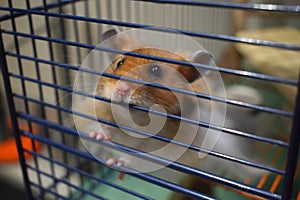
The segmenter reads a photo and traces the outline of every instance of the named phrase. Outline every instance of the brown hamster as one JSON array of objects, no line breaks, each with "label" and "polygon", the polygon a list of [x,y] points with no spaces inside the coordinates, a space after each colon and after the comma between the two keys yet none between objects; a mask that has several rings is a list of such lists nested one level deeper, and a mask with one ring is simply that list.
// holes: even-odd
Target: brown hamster
[{"label": "brown hamster", "polygon": [[[152,137],[142,135],[132,132],[102,124],[93,125],[85,120],[81,118],[76,117],[75,121],[77,128],[86,132],[90,132],[90,136],[99,140],[106,139],[146,152],[162,157],[171,161],[179,161],[185,164],[193,165],[199,161],[198,156],[198,152],[194,152],[194,156],[186,155],[187,147],[192,144],[199,147],[203,141],[203,136],[198,125],[192,124],[163,116],[153,114],[128,107],[128,104],[135,105],[177,116],[198,121],[200,117],[199,100],[193,95],[183,94],[172,90],[172,88],[184,89],[193,92],[195,89],[192,84],[197,80],[203,76],[203,72],[191,66],[185,66],[125,55],[111,56],[113,60],[111,64],[105,69],[106,73],[117,75],[119,76],[157,84],[166,88],[164,89],[127,81],[121,78],[120,80],[103,76],[98,81],[95,94],[109,99],[113,102],[119,102],[121,105],[91,99],[87,100],[79,106],[74,107],[73,109],[92,115],[105,120],[136,129],[155,135],[179,142],[187,146],[182,146],[158,140]],[[137,54],[141,54],[189,62],[195,62],[209,65],[212,61],[212,57],[207,51],[199,51],[187,56],[180,55],[161,48],[147,47],[140,46],[130,51]],[[122,153],[110,152],[104,156],[109,165],[115,164],[126,165],[133,168],[134,163],[129,161],[133,158]],[[115,48],[125,49],[122,46],[118,47],[117,43],[121,41],[124,46],[125,41],[117,37],[110,45]],[[197,84],[197,90],[202,87],[205,88],[205,84]],[[113,35],[110,30],[109,35]],[[146,167],[148,171],[152,169]],[[141,170],[139,165],[137,169]]]},{"label": "brown hamster", "polygon": [[[114,143],[125,145],[139,151],[148,153],[166,159],[170,162],[174,161],[194,167],[209,170],[217,167],[220,171],[220,166],[234,174],[242,169],[228,164],[228,170],[226,164],[217,158],[210,158],[203,160],[203,156],[199,156],[199,152],[187,148],[192,145],[210,150],[216,144],[216,149],[222,153],[229,149],[237,155],[243,158],[237,137],[222,135],[222,140],[216,143],[219,138],[219,132],[212,130],[207,135],[207,129],[187,122],[135,109],[127,104],[134,105],[176,116],[197,121],[209,122],[212,118],[216,123],[212,124],[221,126],[224,119],[222,113],[213,116],[210,111],[213,104],[210,100],[201,100],[193,95],[189,95],[174,91],[173,88],[183,89],[187,91],[209,93],[205,77],[208,73],[189,66],[184,66],[126,55],[114,55],[109,52],[108,56],[112,61],[104,72],[110,74],[117,75],[122,78],[118,79],[101,76],[97,82],[94,94],[112,100],[112,103],[89,98],[74,105],[74,110],[117,124],[118,128],[94,121],[75,116],[75,123],[78,130],[89,133],[91,137],[101,140],[110,140]],[[207,52],[203,50],[192,53],[176,53],[160,48],[133,44],[134,40],[116,36],[117,31],[111,30],[104,34],[104,38],[114,37],[108,47],[129,51],[136,54],[140,54],[208,65],[213,63],[212,56]],[[129,168],[144,172],[151,172],[162,169],[163,166],[138,158],[133,154],[122,151],[114,150],[101,146],[101,141],[98,146],[88,142],[84,142],[87,149],[95,156],[105,160],[108,165],[124,165]],[[129,81],[125,78],[139,80],[145,83],[150,82],[166,88],[164,89]],[[175,175],[175,171],[169,172],[164,171],[158,176],[169,179]],[[123,126],[149,133],[144,135],[131,131]],[[154,137],[166,138],[175,141],[176,145],[165,140],[160,140]]]},{"label": "brown hamster", "polygon": [[[171,114],[190,118],[197,113],[195,112],[198,102],[187,95],[153,87],[105,77],[101,77],[98,86],[96,90],[96,94],[110,99],[116,102],[121,102],[127,104],[132,104],[162,111]],[[139,58],[128,56],[120,56],[109,66],[105,72],[114,74],[123,77],[131,78],[148,82],[156,83],[168,87],[175,87],[187,90],[192,90],[192,87],[188,84],[200,77],[200,73],[194,68],[190,67],[186,67]],[[196,135],[186,136],[190,133],[183,133],[190,131],[191,126],[185,125],[190,129],[178,132],[180,121],[168,118],[165,123],[158,132],[144,127],[151,123],[154,123],[155,119],[149,117],[149,113],[129,108],[129,116],[122,117],[122,112],[128,113],[121,110],[114,114],[109,103],[99,102],[99,109],[95,109],[97,118],[103,118],[132,127],[136,127],[135,124],[144,130],[167,138],[172,139],[178,134],[177,139],[184,143],[191,144],[194,136]],[[113,130],[109,128],[101,133],[92,132],[91,136],[99,139],[106,138],[111,138],[113,141],[122,143],[147,152],[152,152],[159,148],[163,147],[164,143],[148,138],[140,138],[136,135],[128,135],[125,133],[121,133],[117,130]],[[162,49],[148,48],[142,48],[132,51],[135,53],[144,54],[180,60],[186,60],[180,56]],[[161,116],[156,116],[156,120],[163,120]],[[131,117],[133,123],[127,121],[127,117]],[[107,163],[111,164],[114,162],[111,158]],[[162,157],[163,152],[157,153]],[[130,141],[124,143],[124,139]],[[199,128],[194,125],[193,129]],[[114,118],[117,117],[118,121]],[[205,56],[209,56],[207,53]],[[170,152],[172,149],[168,149]]]}]

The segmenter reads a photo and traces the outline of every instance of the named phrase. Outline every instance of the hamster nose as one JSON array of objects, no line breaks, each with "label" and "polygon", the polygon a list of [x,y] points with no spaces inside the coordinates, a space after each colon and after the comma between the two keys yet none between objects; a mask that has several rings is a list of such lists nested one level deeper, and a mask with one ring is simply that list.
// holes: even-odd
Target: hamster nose
[{"label": "hamster nose", "polygon": [[117,92],[115,93],[121,96],[126,96],[128,95],[130,90],[130,85],[129,87],[128,83],[121,81],[119,81],[116,86],[115,92]]}]

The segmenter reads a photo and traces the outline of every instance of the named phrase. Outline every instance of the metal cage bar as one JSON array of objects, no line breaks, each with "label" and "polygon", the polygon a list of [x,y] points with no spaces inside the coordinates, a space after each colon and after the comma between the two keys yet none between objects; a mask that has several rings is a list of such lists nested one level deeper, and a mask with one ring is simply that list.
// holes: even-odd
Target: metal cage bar
[{"label": "metal cage bar", "polygon": [[[127,21],[114,20],[111,14],[109,19],[100,18],[100,13],[96,18],[90,15],[90,1],[84,1],[84,16],[77,15],[75,4],[83,1],[75,0],[61,0],[51,3],[44,0],[42,6],[32,7],[27,0],[27,9],[14,7],[11,0],[8,7],[0,7],[0,10],[8,13],[0,17],[0,22],[12,21],[12,30],[1,29],[0,50],[0,63],[8,101],[8,105],[18,148],[19,155],[27,193],[29,198],[34,199],[31,186],[38,189],[41,199],[45,192],[50,193],[58,199],[69,199],[59,193],[57,183],[62,183],[67,186],[69,193],[74,189],[100,199],[105,198],[82,187],[75,185],[67,180],[71,173],[80,174],[82,183],[85,177],[108,185],[142,199],[151,199],[150,197],[106,181],[71,165],[67,158],[69,153],[92,161],[97,162],[95,158],[90,155],[65,144],[67,135],[77,136],[76,130],[63,126],[63,113],[71,113],[88,118],[95,121],[113,126],[119,126],[116,124],[75,112],[68,108],[64,108],[59,101],[59,92],[73,92],[83,96],[96,98],[103,101],[112,102],[108,99],[92,95],[79,91],[75,91],[60,84],[56,76],[58,68],[69,70],[101,75],[112,78],[118,79],[122,77],[103,73],[93,70],[79,68],[77,65],[68,64],[68,58],[60,62],[55,61],[53,45],[58,44],[65,46],[64,52],[68,52],[66,46],[71,46],[76,48],[79,63],[80,50],[84,49],[91,50],[96,48],[100,51],[125,54],[131,56],[187,66],[192,65],[186,62],[106,48],[99,48],[92,44],[90,23],[110,25],[132,28],[148,28],[152,30],[183,34],[197,37],[236,43],[240,43],[271,47],[300,52],[300,45],[287,44],[226,35],[167,28],[163,26],[154,26],[146,24],[129,22],[133,16],[127,16]],[[260,106],[239,101],[210,96],[202,93],[196,93],[197,97],[216,101],[228,104],[252,109],[292,119],[293,123],[289,142],[269,138],[242,131],[210,125],[203,122],[194,121],[171,115],[165,115],[171,118],[189,121],[204,127],[212,127],[223,132],[258,141],[277,145],[288,150],[287,162],[285,170],[275,168],[255,163],[229,155],[212,151],[209,154],[222,159],[266,170],[284,176],[282,193],[278,194],[250,186],[244,183],[228,179],[177,163],[169,164],[169,168],[200,177],[251,194],[270,199],[291,199],[293,181],[296,171],[299,147],[300,109],[299,80],[294,80],[240,70],[219,67],[215,69],[210,66],[193,63],[194,66],[240,77],[245,77],[294,87],[298,90],[295,109],[291,112],[266,106]],[[295,15],[300,13],[300,6],[292,6],[265,4],[248,4],[170,0],[151,1],[135,1],[150,4],[197,6],[201,7],[233,9],[287,13]],[[195,198],[208,199],[212,198],[181,186],[147,174],[132,173],[125,168],[132,176],[163,187]],[[55,18],[60,20],[60,24],[64,25],[64,20],[71,20],[75,31],[75,41],[69,41],[63,31],[61,38],[56,38],[51,34],[49,18]],[[46,138],[34,134],[32,129],[28,131],[20,130],[18,119],[24,119],[30,126],[34,123],[44,126],[46,130],[51,129],[59,131],[62,144],[56,141]],[[20,136],[31,138],[33,146],[35,140],[47,145],[49,157],[41,155],[34,150],[25,149],[21,142]],[[36,159],[43,159],[52,165],[50,173],[43,172],[36,160],[35,166],[28,165],[24,156],[25,152],[31,154]],[[34,31],[32,16],[44,16],[47,31],[45,37]],[[22,63],[23,60],[35,62],[37,75],[36,79],[24,75]],[[23,55],[20,51],[19,38],[26,38],[31,40],[33,51],[33,56]],[[38,58],[36,43],[40,41],[47,42],[50,55],[49,59]],[[15,19],[28,16],[30,29],[29,33],[18,31],[15,23]],[[48,87],[54,89],[57,104],[47,103],[43,98],[43,87]],[[29,82],[38,85],[40,95],[37,99],[27,96],[25,85]],[[16,53],[5,50],[3,36],[13,36],[15,43]],[[77,22],[84,22],[88,33],[87,42],[80,42]],[[39,74],[39,69],[44,64],[52,70],[51,81],[44,81]],[[17,58],[20,73],[10,73],[6,58]],[[33,103],[40,106],[42,111],[42,118],[30,115],[28,104]],[[14,93],[11,86],[11,79],[19,80],[23,85],[22,95]],[[147,135],[165,142],[177,143],[168,139],[124,126],[123,128],[141,134]],[[54,109],[57,114],[58,122],[55,123],[47,119],[45,112],[47,108]],[[64,162],[59,162],[53,159],[53,148],[63,150]],[[22,99],[26,107],[25,112],[17,112],[14,99]],[[163,85],[126,78],[122,79],[163,89]],[[158,163],[166,163],[166,160],[149,154],[142,158]],[[53,185],[48,187],[43,186],[41,179],[43,175],[53,180]],[[38,185],[30,180],[27,170],[32,171],[38,175]],[[131,105],[132,108],[161,115],[165,113],[147,109],[139,106]],[[67,171],[60,178],[56,175],[55,166],[63,167]],[[72,5],[72,14],[63,14],[63,7]],[[122,149],[129,152],[138,152],[138,150],[117,144]],[[189,149],[205,152],[205,149],[189,145]],[[95,142],[83,133],[78,133],[79,136],[89,140]],[[190,93],[183,90],[171,88],[177,92]],[[110,143],[103,141],[104,145],[114,148]],[[119,10],[118,18],[125,14]],[[55,8],[59,8],[60,12],[51,11]],[[186,145],[178,142],[177,145]],[[78,165],[81,159],[77,158]],[[120,166],[119,171],[124,168]]]},{"label": "metal cage bar", "polygon": [[17,147],[19,155],[20,163],[24,180],[27,197],[27,198],[31,198],[34,196],[33,195],[30,188],[29,178],[27,173],[27,169],[25,164],[25,160],[24,153],[22,150],[22,146],[21,141],[19,135],[20,132],[17,120],[15,107],[13,99],[13,93],[11,87],[11,85],[8,74],[9,74],[7,63],[6,59],[4,46],[2,36],[0,38],[0,65],[2,73],[3,80],[5,84],[5,89],[8,101],[8,106],[11,117],[12,123],[13,131],[15,135]]},{"label": "metal cage bar", "polygon": [[298,83],[298,93],[296,101],[295,111],[294,112],[293,122],[290,140],[288,158],[286,165],[285,175],[284,182],[284,186],[282,199],[286,199],[287,200],[292,198],[293,187],[290,186],[293,185],[294,178],[297,165],[297,161],[298,160],[294,159],[298,157],[299,149],[300,135],[299,137],[300,127],[300,80]]}]

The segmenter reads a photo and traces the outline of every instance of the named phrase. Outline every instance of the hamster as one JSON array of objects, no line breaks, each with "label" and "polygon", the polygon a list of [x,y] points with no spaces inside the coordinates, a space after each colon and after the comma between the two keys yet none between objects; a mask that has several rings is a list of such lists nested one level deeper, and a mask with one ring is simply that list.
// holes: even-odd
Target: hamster
[{"label": "hamster", "polygon": [[[121,76],[120,80],[102,76],[98,79],[95,91],[95,95],[109,99],[117,104],[111,103],[90,98],[87,98],[83,101],[73,104],[73,110],[97,117],[117,124],[123,126],[130,127],[150,134],[148,135],[141,135],[130,131],[91,121],[78,116],[74,116],[75,123],[78,130],[85,132],[89,132],[91,137],[101,140],[110,140],[115,143],[119,143],[141,151],[150,153],[166,159],[171,162],[176,161],[193,166],[196,166],[199,161],[199,151],[188,150],[189,145],[201,146],[206,135],[201,133],[206,133],[198,124],[188,123],[188,120],[200,121],[200,114],[210,117],[204,110],[200,108],[200,102],[193,92],[197,90],[207,91],[207,85],[203,82],[197,82],[196,87],[192,84],[206,76],[206,71],[197,70],[195,67],[181,65],[124,55],[118,55],[108,54],[112,62],[104,71],[106,73]],[[142,54],[188,62],[192,62],[209,65],[213,62],[211,54],[203,50],[184,55],[160,48],[129,44],[133,47],[132,53]],[[108,165],[125,165],[129,167],[144,171],[151,171],[152,166],[148,163],[141,167],[141,165],[134,166],[137,162],[135,157],[122,153],[106,149],[104,151],[102,147],[101,153],[108,154],[99,156],[105,158]],[[128,45],[125,45],[127,40],[117,35],[107,46],[111,48],[124,49],[129,50]],[[160,111],[166,114],[162,116],[135,109],[129,106],[129,104],[138,106],[155,111]],[[158,88],[150,86],[146,84],[140,84],[127,81],[122,78],[123,77],[134,79],[150,83],[156,84],[165,88]],[[178,145],[167,141],[163,141],[153,137],[151,135],[172,140],[183,145]],[[104,38],[113,36],[117,31],[110,30],[104,34]],[[181,89],[186,91],[190,91],[191,95],[184,94],[177,91],[173,91],[173,88]],[[179,119],[173,119],[165,115],[173,115]],[[187,119],[186,121],[179,120],[181,117]],[[201,103],[212,104],[209,101]],[[135,162],[130,161],[135,158]]]},{"label": "hamster", "polygon": [[[177,88],[192,92],[200,92],[209,93],[206,83],[203,79],[210,72],[197,70],[193,67],[185,66],[126,55],[115,55],[109,52],[108,57],[112,60],[111,64],[105,69],[105,73],[116,75],[122,77],[118,79],[101,76],[97,82],[95,95],[110,99],[112,103],[89,98],[73,106],[74,110],[111,122],[116,123],[120,127],[115,127],[89,120],[76,116],[74,118],[77,129],[89,133],[90,137],[99,140],[107,140],[119,144],[166,159],[171,162],[175,161],[183,164],[202,169],[209,170],[213,166],[221,166],[222,160],[217,159],[207,159],[200,156],[199,152],[187,148],[191,145],[206,148],[212,148],[219,138],[219,131],[211,130],[210,134],[206,134],[208,129],[195,124],[168,117],[166,115],[178,116],[193,121],[209,122],[212,117],[210,110],[213,104],[210,100],[201,100],[195,96],[181,93],[172,89]],[[135,54],[144,54],[152,56],[208,65],[214,63],[211,54],[203,50],[188,54],[175,53],[164,49],[134,44],[133,40],[117,36],[117,31],[113,29],[103,35],[104,39],[114,37],[108,47],[129,51]],[[160,165],[145,161],[132,154],[99,146],[95,147],[90,143],[86,143],[88,150],[93,154],[105,160],[108,165],[125,166],[138,171],[149,172],[161,169]],[[236,145],[235,137],[228,138],[218,142],[217,148],[221,153],[226,148],[236,148],[233,152],[239,152],[241,147]],[[135,109],[134,106],[142,107],[154,111],[159,111],[166,114],[161,116]],[[125,126],[148,133],[150,135],[142,135],[121,127]],[[187,146],[178,145],[157,138],[166,138]],[[222,114],[213,117],[221,124],[214,124],[222,126]],[[240,170],[231,167],[227,168],[233,174]],[[126,79],[141,80],[144,84],[135,83]],[[152,83],[165,88],[152,87],[144,83]],[[212,144],[206,147],[205,141]]]}]

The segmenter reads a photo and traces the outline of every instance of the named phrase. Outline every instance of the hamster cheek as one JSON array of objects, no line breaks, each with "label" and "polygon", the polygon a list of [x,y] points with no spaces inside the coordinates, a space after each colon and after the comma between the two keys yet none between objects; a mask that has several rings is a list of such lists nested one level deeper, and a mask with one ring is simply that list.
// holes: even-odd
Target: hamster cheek
[{"label": "hamster cheek", "polygon": [[155,97],[154,99],[158,102],[154,102],[158,104],[159,104],[165,108],[169,113],[176,114],[180,113],[180,111],[179,100],[178,100],[176,95],[171,91],[159,89],[158,89],[153,93]]},{"label": "hamster cheek", "polygon": [[106,98],[111,99],[113,95],[114,85],[113,83],[109,82],[104,82],[106,83],[102,83],[101,86],[101,90],[99,91],[99,95]]}]

